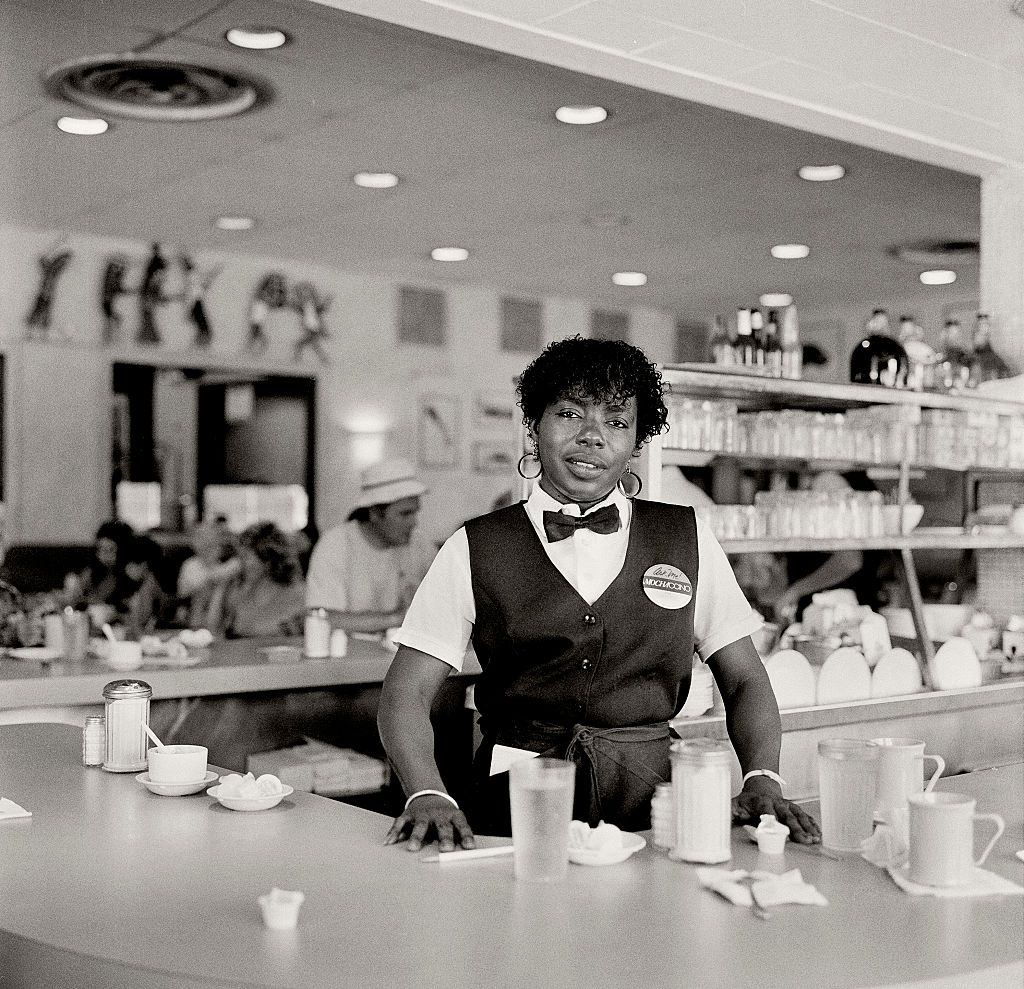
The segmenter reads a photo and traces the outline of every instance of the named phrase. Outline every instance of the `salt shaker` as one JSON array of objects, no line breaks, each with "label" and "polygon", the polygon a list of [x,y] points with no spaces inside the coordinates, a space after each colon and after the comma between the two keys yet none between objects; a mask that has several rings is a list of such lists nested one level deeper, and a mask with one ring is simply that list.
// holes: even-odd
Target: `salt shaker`
[{"label": "salt shaker", "polygon": [[731,751],[728,744],[713,739],[700,738],[674,742],[671,751],[673,800],[675,812],[675,839],[670,854],[670,858],[689,862],[718,863],[731,859],[730,835],[731,823],[731,776],[730,769]]},{"label": "salt shaker", "polygon": [[82,759],[83,765],[89,767],[102,765],[105,757],[105,718],[101,716],[87,716],[84,723],[82,745]]},{"label": "salt shaker", "polygon": [[102,769],[113,772],[138,772],[147,769],[147,737],[144,726],[148,724],[149,705],[152,694],[152,687],[143,681],[134,679],[124,679],[110,682],[103,689],[105,705],[105,756]]},{"label": "salt shaker", "polygon": [[323,608],[312,608],[307,611],[304,627],[304,655],[308,658],[326,658],[330,655],[331,635],[331,624],[327,610]]},{"label": "salt shaker", "polygon": [[656,786],[652,799],[651,814],[653,835],[652,839],[655,846],[664,849],[671,849],[675,843],[674,811],[672,783],[661,783]]}]

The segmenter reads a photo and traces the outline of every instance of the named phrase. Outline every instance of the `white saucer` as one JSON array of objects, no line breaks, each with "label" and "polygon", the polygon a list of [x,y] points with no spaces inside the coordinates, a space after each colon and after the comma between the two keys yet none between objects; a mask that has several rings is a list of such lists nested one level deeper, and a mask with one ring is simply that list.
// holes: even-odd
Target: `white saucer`
[{"label": "white saucer", "polygon": [[43,646],[35,646],[31,647],[18,647],[9,649],[8,654],[11,658],[20,659],[45,663],[57,661],[62,658],[63,654],[61,650]]},{"label": "white saucer", "polygon": [[134,777],[153,793],[166,796],[176,796],[194,794],[204,789],[217,779],[217,773],[208,770],[203,780],[186,783],[158,783],[151,780],[147,771]]},{"label": "white saucer", "polygon": [[641,836],[631,832],[622,832],[621,845],[618,849],[606,850],[579,848],[570,847],[568,853],[570,861],[583,865],[602,866],[620,863],[646,846],[646,840]]}]

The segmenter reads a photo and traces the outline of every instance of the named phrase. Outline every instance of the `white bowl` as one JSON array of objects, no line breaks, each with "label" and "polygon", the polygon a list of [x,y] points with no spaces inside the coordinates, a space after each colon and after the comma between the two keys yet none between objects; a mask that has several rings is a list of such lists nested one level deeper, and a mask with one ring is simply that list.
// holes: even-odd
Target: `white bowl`
[{"label": "white bowl", "polygon": [[160,747],[150,747],[147,751],[147,761],[150,778],[154,783],[176,785],[186,785],[202,781],[207,774],[208,750],[205,746],[186,744],[173,744]]},{"label": "white bowl", "polygon": [[909,533],[915,529],[920,522],[924,511],[924,506],[914,503],[902,506],[896,505],[887,505],[882,508],[884,530],[886,535],[896,535]]},{"label": "white bowl", "polygon": [[293,787],[282,784],[282,792],[270,795],[250,797],[226,796],[221,794],[222,786],[218,785],[207,789],[207,793],[228,809],[238,811],[259,811],[269,809],[277,805],[284,797],[293,793]]},{"label": "white bowl", "polygon": [[[931,638],[935,641],[943,642],[959,634],[961,630],[970,620],[973,609],[967,605],[925,603],[923,607],[925,624]],[[890,634],[906,638],[914,638],[916,634],[910,609],[887,607],[881,610],[888,623]]]},{"label": "white bowl", "polygon": [[117,641],[108,643],[108,647],[104,661],[111,668],[121,671],[135,670],[143,664],[143,653],[141,643],[136,641]]}]

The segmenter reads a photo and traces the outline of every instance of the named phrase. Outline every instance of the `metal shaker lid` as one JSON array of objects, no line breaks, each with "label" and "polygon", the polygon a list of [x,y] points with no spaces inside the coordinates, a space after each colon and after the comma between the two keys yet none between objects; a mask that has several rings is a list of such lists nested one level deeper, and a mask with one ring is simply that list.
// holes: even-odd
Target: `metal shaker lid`
[{"label": "metal shaker lid", "polygon": [[109,699],[149,698],[153,695],[152,687],[146,682],[135,679],[123,679],[110,682],[103,689],[103,697]]}]

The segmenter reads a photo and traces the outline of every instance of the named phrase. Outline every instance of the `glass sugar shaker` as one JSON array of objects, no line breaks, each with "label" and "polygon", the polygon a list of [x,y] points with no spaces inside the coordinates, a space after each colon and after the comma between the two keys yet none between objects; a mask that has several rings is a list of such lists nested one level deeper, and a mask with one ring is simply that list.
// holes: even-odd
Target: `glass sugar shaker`
[{"label": "glass sugar shaker", "polygon": [[103,689],[105,705],[105,756],[102,769],[113,772],[138,772],[147,769],[147,737],[144,726],[148,724],[149,706],[152,695],[152,687],[143,681],[134,679],[124,679],[110,682]]},{"label": "glass sugar shaker", "polygon": [[105,716],[87,716],[84,723],[82,745],[82,761],[84,766],[101,766],[105,758],[106,739],[105,734]]},{"label": "glass sugar shaker", "polygon": [[675,812],[675,838],[670,853],[671,859],[712,864],[728,861],[731,857],[730,836],[731,822],[731,749],[727,743],[712,739],[699,738],[674,742],[671,749],[673,801]]}]

